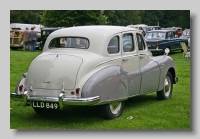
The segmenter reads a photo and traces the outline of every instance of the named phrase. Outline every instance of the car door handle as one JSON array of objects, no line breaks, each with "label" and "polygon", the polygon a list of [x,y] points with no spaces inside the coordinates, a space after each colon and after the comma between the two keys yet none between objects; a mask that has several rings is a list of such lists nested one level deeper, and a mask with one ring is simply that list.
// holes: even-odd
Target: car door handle
[{"label": "car door handle", "polygon": [[145,57],[141,56],[140,55],[140,59],[143,59]]},{"label": "car door handle", "polygon": [[127,58],[123,58],[123,61],[127,61],[129,59]]}]

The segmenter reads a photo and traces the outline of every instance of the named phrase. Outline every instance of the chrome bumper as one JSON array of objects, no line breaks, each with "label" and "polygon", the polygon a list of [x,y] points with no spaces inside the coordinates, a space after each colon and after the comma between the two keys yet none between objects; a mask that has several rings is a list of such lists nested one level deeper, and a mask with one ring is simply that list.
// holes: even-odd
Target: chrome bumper
[{"label": "chrome bumper", "polygon": [[33,101],[51,102],[55,102],[59,103],[60,110],[62,110],[65,104],[66,105],[92,105],[96,104],[100,101],[100,97],[99,96],[84,98],[73,98],[65,97],[65,96],[62,92],[57,98],[55,97],[36,96],[32,96],[27,93],[27,91],[25,91],[24,94],[20,95],[16,93],[11,93],[11,99],[14,100],[20,101],[24,102],[24,106],[30,106],[30,102]]}]

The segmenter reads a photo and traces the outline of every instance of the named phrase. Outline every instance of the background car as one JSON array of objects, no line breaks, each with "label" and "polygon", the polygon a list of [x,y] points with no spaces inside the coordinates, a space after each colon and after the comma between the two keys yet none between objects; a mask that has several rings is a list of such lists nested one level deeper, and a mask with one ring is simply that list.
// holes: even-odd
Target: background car
[{"label": "background car", "polygon": [[13,100],[23,101],[25,106],[31,106],[38,113],[42,113],[48,110],[61,110],[69,105],[84,106],[99,106],[97,109],[105,119],[111,119],[119,117],[123,112],[125,100],[135,96],[153,92],[157,92],[157,99],[164,100],[170,99],[172,95],[173,85],[177,83],[178,79],[176,75],[176,69],[172,58],[166,55],[153,57],[147,46],[143,36],[139,31],[133,28],[114,26],[102,26],[89,26],[71,27],[54,31],[48,36],[43,49],[43,52],[32,61],[27,72],[23,74],[23,75],[17,84],[15,92],[10,95]]},{"label": "background car", "polygon": [[20,49],[18,48],[23,48],[23,39],[22,34],[23,36],[23,30],[10,30],[10,49],[15,50]]},{"label": "background car", "polygon": [[181,50],[182,52],[182,46],[181,48],[180,42],[186,42],[184,43],[188,42],[184,39],[178,38],[178,34],[176,30],[151,30],[153,31],[148,31],[146,34],[145,39],[147,44],[150,51],[155,52],[160,52],[164,53],[165,49],[168,48],[171,50],[169,51]]},{"label": "background car", "polygon": [[190,38],[190,29],[185,29],[180,37],[181,38],[185,39],[183,38],[187,39]]},{"label": "background car", "polygon": [[57,27],[53,28],[42,28],[41,31],[40,44],[41,49],[43,49],[43,47],[48,36],[53,32],[59,29],[60,29],[60,27]]}]

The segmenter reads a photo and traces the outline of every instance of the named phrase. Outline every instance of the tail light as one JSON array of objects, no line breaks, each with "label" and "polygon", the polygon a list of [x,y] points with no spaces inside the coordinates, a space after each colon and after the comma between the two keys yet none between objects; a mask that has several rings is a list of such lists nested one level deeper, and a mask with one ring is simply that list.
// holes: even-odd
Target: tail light
[{"label": "tail light", "polygon": [[21,90],[22,92],[23,86],[23,85],[21,85],[18,87],[20,92]]},{"label": "tail light", "polygon": [[156,44],[157,47],[159,44],[159,42],[157,40],[155,44]]},{"label": "tail light", "polygon": [[76,88],[76,94],[79,94],[80,88]]},{"label": "tail light", "polygon": [[80,92],[80,88],[76,88],[75,92],[73,91],[72,90],[71,95],[74,95],[76,92],[77,96]]}]

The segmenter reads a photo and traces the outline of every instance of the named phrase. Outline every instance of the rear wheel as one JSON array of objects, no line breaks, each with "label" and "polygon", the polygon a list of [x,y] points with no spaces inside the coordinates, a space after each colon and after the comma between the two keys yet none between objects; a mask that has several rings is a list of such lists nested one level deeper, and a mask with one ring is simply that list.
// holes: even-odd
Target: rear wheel
[{"label": "rear wheel", "polygon": [[163,100],[170,99],[172,95],[173,86],[172,77],[171,73],[169,72],[167,72],[164,82],[164,87],[161,91],[157,91],[157,98],[161,100]]},{"label": "rear wheel", "polygon": [[102,116],[106,119],[113,119],[118,117],[122,114],[124,107],[124,101],[122,102],[114,102],[109,104],[103,105],[101,107],[101,112]]}]

